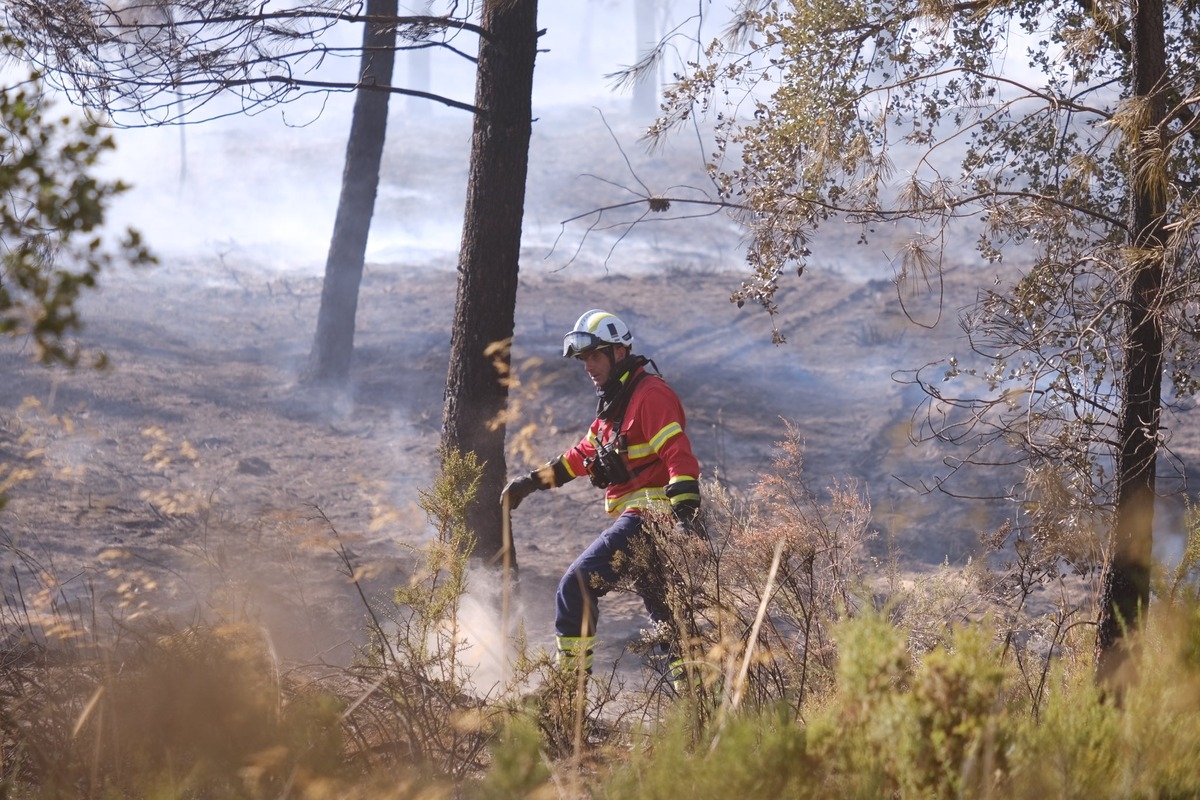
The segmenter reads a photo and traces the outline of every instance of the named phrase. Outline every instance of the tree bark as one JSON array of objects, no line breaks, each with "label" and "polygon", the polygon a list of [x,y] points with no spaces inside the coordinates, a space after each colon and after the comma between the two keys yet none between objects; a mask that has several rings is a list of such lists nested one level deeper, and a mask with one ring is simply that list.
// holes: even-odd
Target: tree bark
[{"label": "tree bark", "polygon": [[1158,310],[1165,266],[1164,198],[1146,178],[1144,168],[1154,156],[1166,112],[1163,92],[1165,69],[1163,0],[1139,0],[1134,5],[1132,61],[1133,98],[1146,104],[1144,122],[1131,142],[1130,177],[1130,286],[1127,310],[1127,348],[1117,462],[1117,494],[1112,557],[1105,572],[1097,640],[1098,678],[1107,683],[1122,683],[1127,676],[1120,667],[1127,661],[1127,651],[1120,646],[1125,633],[1137,627],[1150,599],[1156,467],[1160,422],[1164,351],[1162,322]]},{"label": "tree bark", "polygon": [[475,102],[480,111],[474,119],[472,150],[458,269],[458,281],[443,418],[443,448],[463,453],[474,452],[484,468],[475,501],[469,506],[466,521],[476,538],[476,555],[491,561],[504,551],[500,498],[506,475],[504,444],[510,358],[508,347],[513,331],[530,134],[532,83],[537,41],[536,0],[485,0],[481,22],[486,34],[480,39]]},{"label": "tree bark", "polygon": [[[327,258],[316,332],[304,378],[305,382],[336,385],[348,381],[352,358],[358,298],[365,258],[365,253],[377,192],[386,133],[388,106],[395,59],[396,30],[394,24],[367,23],[364,28],[360,80],[356,90],[336,217]],[[367,0],[366,15],[374,17],[397,17],[399,0]]]}]

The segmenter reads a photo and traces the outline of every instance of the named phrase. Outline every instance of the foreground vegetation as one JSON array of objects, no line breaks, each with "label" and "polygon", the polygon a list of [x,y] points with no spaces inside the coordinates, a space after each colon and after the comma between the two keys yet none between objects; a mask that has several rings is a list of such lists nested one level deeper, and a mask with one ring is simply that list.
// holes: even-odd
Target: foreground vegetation
[{"label": "foreground vegetation", "polygon": [[[509,670],[495,686],[482,686],[460,626],[461,604],[470,587],[469,534],[461,523],[480,471],[471,459],[447,458],[447,469],[422,500],[437,535],[410,581],[381,602],[362,592],[367,632],[354,664],[344,667],[278,664],[266,633],[246,619],[230,618],[180,628],[151,613],[100,635],[105,611],[68,598],[43,567],[10,545],[17,573],[31,576],[18,592],[6,594],[0,622],[0,728],[4,795],[14,797],[715,797],[1179,797],[1200,795],[1200,538],[1194,526],[1183,560],[1161,580],[1147,623],[1131,642],[1136,677],[1117,691],[1098,686],[1093,676],[1094,592],[1073,543],[1012,540],[1007,527],[982,538],[990,556],[914,580],[867,554],[869,508],[851,486],[815,494],[804,487],[800,446],[794,439],[781,444],[774,473],[742,502],[711,489],[710,544],[661,534],[651,552],[633,555],[671,562],[679,576],[672,592],[676,629],[645,632],[640,683],[600,669],[594,676],[565,675],[513,635]],[[655,668],[655,653],[674,636],[685,650],[689,675],[674,684]],[[354,588],[362,566],[332,527],[328,538]]]}]

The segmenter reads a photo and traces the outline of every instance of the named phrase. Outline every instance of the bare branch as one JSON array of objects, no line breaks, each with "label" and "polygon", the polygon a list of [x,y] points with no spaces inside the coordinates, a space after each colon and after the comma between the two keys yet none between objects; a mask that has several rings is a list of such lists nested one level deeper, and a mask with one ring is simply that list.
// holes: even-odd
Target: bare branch
[{"label": "bare branch", "polygon": [[[358,3],[321,3],[273,12],[247,0],[199,0],[186,6],[132,5],[118,7],[92,0],[68,5],[16,0],[5,9],[11,25],[29,44],[30,57],[78,104],[104,110],[125,128],[211,120],[231,113],[223,110],[204,116],[196,112],[224,94],[240,99],[242,114],[319,92],[346,92],[358,89],[362,83],[346,79],[326,79],[317,74],[331,58],[361,58],[362,48],[332,46],[321,40],[338,24],[394,24],[403,42],[396,50],[436,48],[473,62],[474,58],[451,44],[453,36],[462,33],[486,36],[482,28],[463,17],[420,15],[383,18],[357,13]],[[432,100],[452,108],[482,114],[474,105],[434,93],[402,87],[380,86],[369,89]],[[125,122],[129,116],[140,117],[138,124]]]}]

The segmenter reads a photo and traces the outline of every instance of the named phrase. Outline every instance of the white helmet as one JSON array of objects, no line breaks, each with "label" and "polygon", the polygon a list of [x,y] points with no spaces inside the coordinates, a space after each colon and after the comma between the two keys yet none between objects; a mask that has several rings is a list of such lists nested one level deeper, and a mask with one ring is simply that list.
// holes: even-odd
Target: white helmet
[{"label": "white helmet", "polygon": [[616,345],[631,347],[633,339],[632,333],[626,324],[614,314],[600,309],[592,309],[583,314],[576,323],[574,329],[564,337],[563,348],[563,357],[573,357],[594,349]]}]

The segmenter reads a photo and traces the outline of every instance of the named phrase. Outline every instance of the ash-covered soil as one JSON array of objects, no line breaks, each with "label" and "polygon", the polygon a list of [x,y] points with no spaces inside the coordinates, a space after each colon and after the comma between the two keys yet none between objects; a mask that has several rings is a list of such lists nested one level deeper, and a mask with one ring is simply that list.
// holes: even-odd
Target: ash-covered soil
[{"label": "ash-covered soil", "polygon": [[[320,278],[274,275],[213,260],[109,277],[103,290],[86,300],[82,346],[107,355],[109,368],[67,370],[34,366],[22,341],[1,342],[0,435],[5,461],[32,471],[12,487],[0,523],[6,546],[4,588],[10,598],[43,587],[60,603],[86,596],[121,620],[141,611],[171,611],[200,618],[247,615],[270,628],[283,657],[343,661],[361,632],[364,606],[346,576],[349,566],[365,569],[367,590],[383,592],[405,577],[405,566],[431,534],[417,500],[434,476],[456,278],[451,270],[408,271],[401,265],[369,265],[362,291],[352,383],[345,392],[316,392],[296,382],[308,350],[320,291]],[[572,445],[590,420],[595,402],[579,365],[557,357],[561,334],[584,308],[604,305],[624,314],[636,332],[638,350],[652,357],[686,402],[691,436],[708,478],[745,493],[769,465],[787,419],[805,437],[809,480],[816,490],[836,481],[857,480],[876,510],[875,553],[884,558],[890,538],[902,559],[916,568],[965,558],[974,547],[976,517],[955,512],[944,497],[922,495],[905,487],[938,464],[909,443],[908,428],[916,397],[891,375],[917,358],[923,345],[896,307],[893,286],[813,273],[790,289],[781,323],[790,343],[774,347],[764,313],[729,303],[735,273],[674,271],[636,276],[575,277],[567,269],[522,279],[514,350],[519,418],[537,425],[525,446],[533,461],[514,451],[509,467],[513,474]],[[533,645],[551,642],[553,590],[560,572],[605,523],[597,493],[582,482],[529,499],[513,517],[521,568],[523,616]],[[642,622],[637,598],[612,596],[604,602],[604,628],[622,643]]]}]

